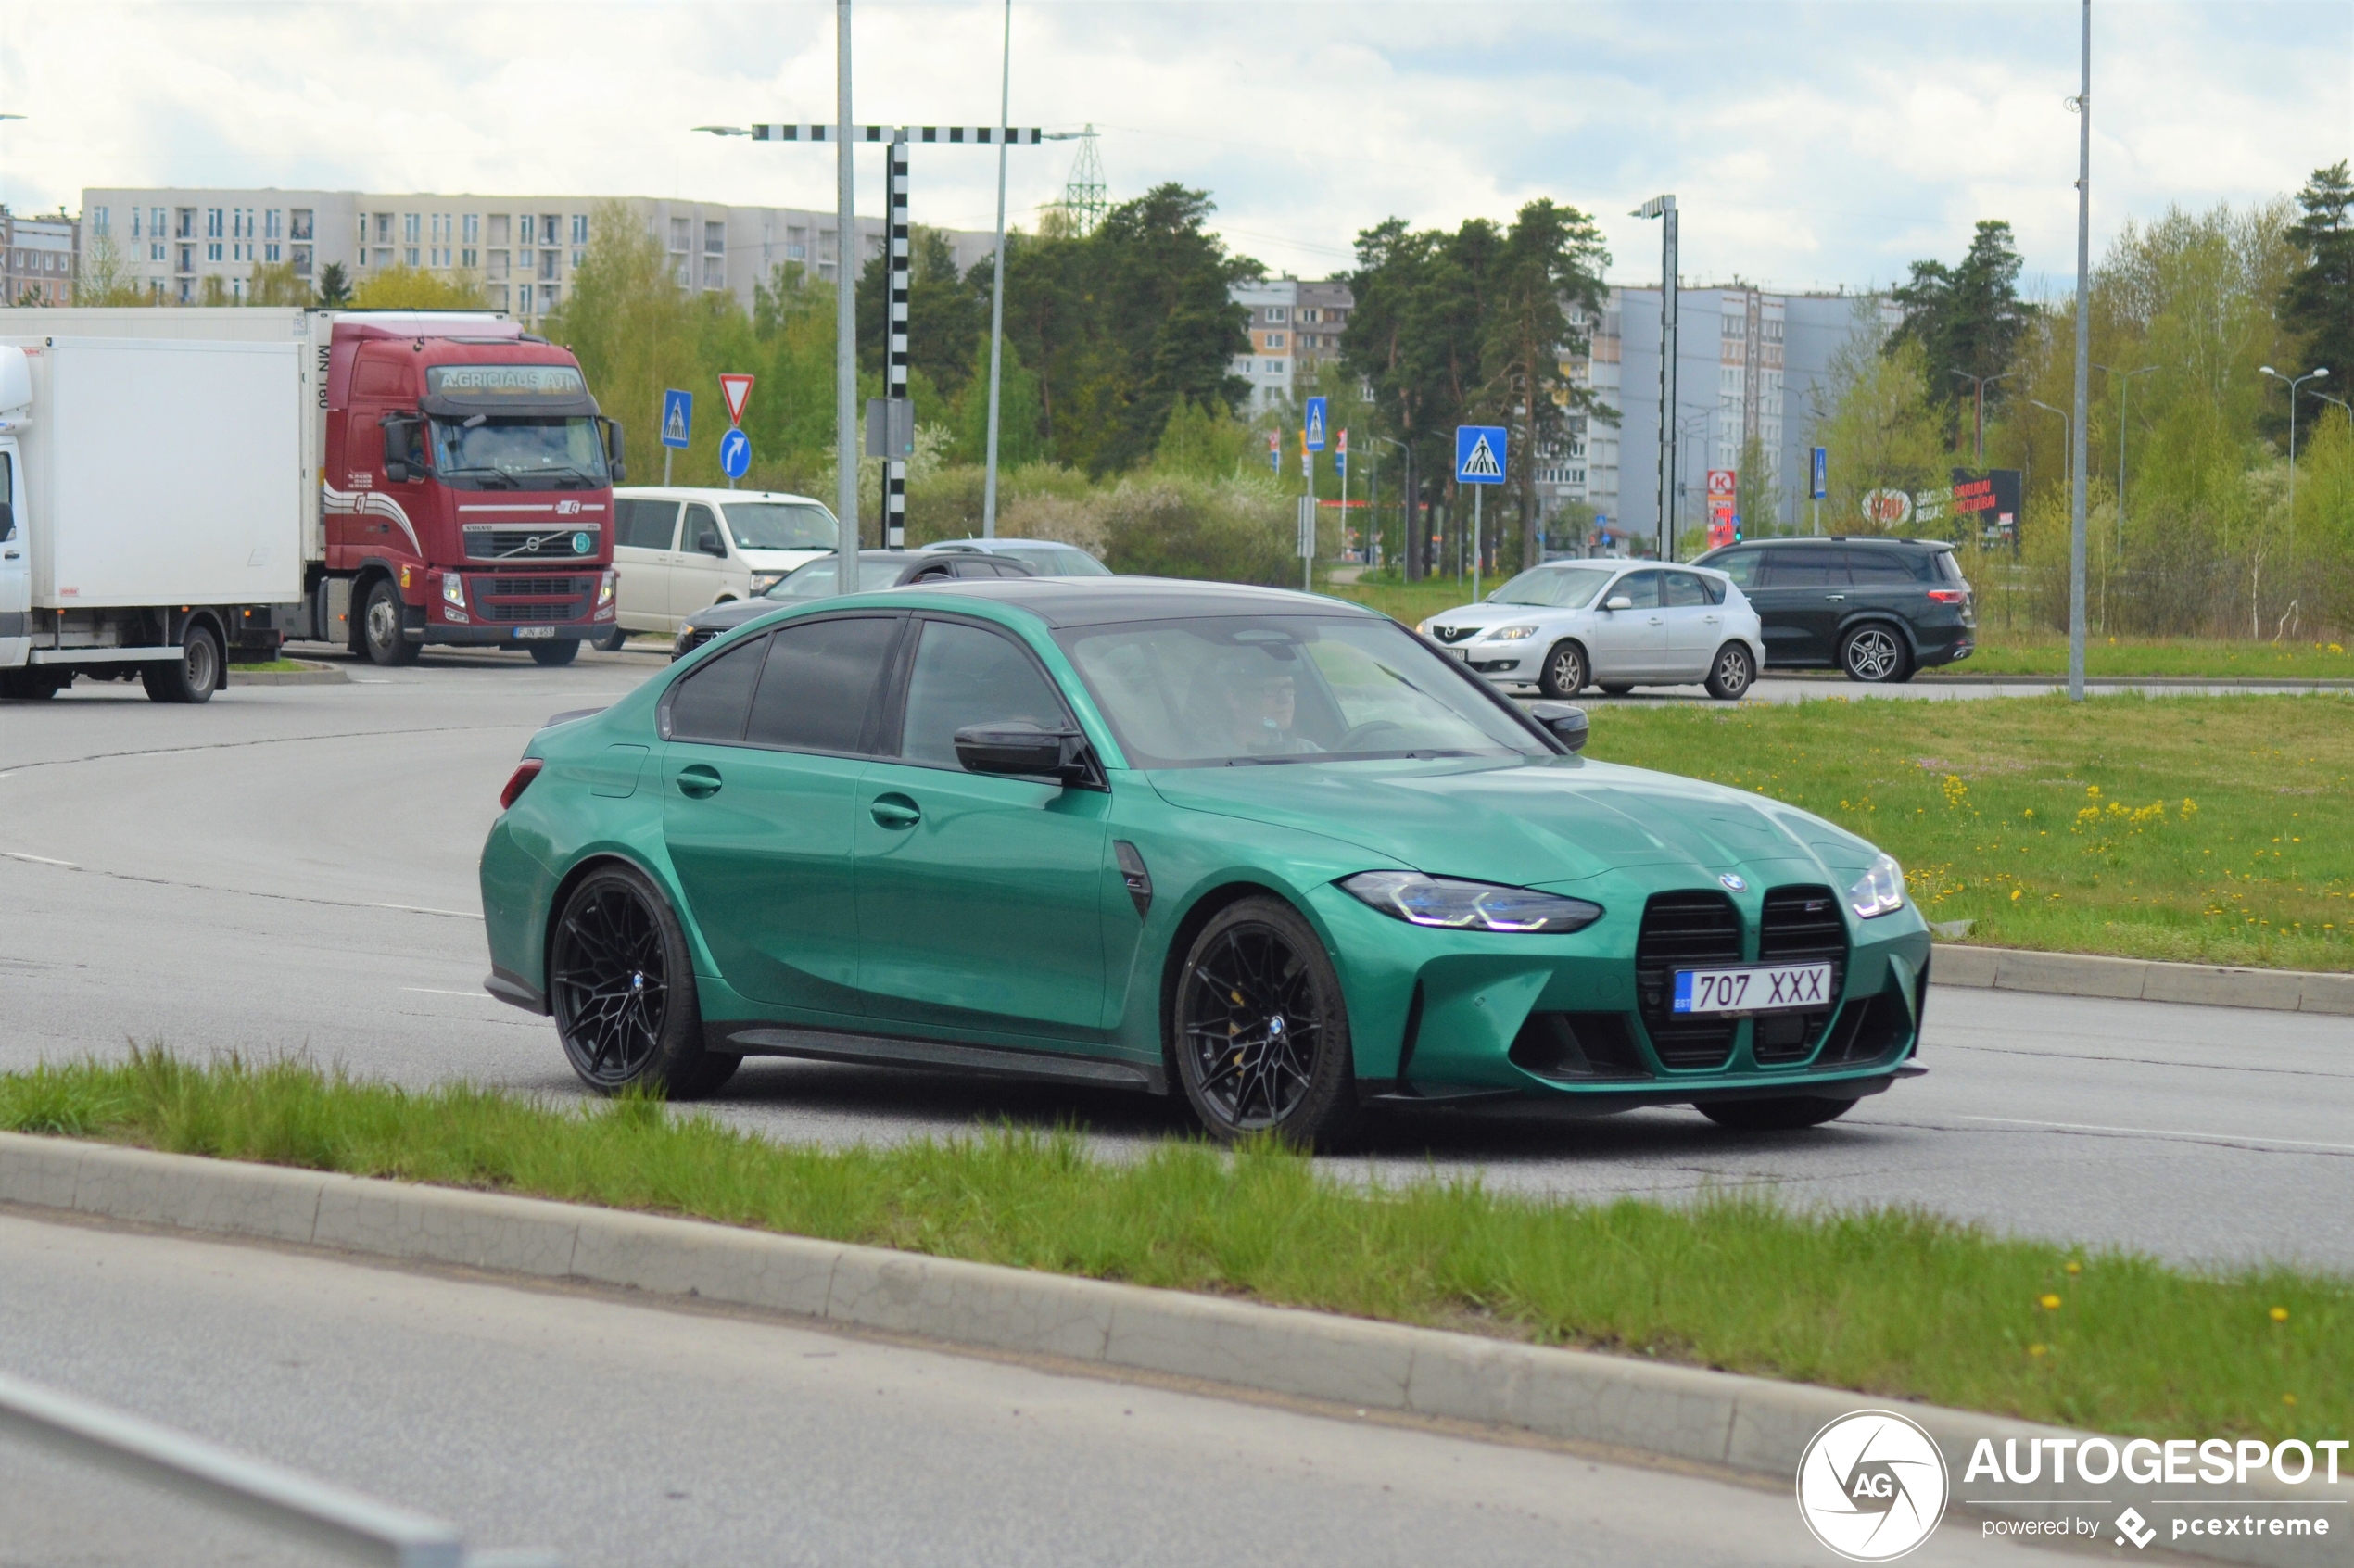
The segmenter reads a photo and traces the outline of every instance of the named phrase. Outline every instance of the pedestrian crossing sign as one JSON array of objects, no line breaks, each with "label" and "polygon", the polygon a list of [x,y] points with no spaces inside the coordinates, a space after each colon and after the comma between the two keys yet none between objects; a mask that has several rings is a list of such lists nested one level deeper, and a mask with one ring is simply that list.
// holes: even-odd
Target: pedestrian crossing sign
[{"label": "pedestrian crossing sign", "polygon": [[1459,484],[1502,485],[1505,481],[1507,448],[1506,427],[1466,425],[1457,427],[1455,477]]},{"label": "pedestrian crossing sign", "polygon": [[665,448],[686,449],[690,444],[692,396],[686,391],[673,389],[664,391],[660,440]]},{"label": "pedestrian crossing sign", "polygon": [[1303,435],[1303,449],[1310,452],[1324,450],[1326,444],[1326,424],[1327,399],[1322,396],[1307,398],[1305,406],[1306,421]]}]

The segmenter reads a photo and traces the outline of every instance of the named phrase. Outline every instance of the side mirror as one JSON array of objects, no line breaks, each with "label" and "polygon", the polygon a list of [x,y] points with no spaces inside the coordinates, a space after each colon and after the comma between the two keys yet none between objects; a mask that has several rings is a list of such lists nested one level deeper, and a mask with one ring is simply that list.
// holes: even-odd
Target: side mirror
[{"label": "side mirror", "polygon": [[386,457],[384,466],[387,482],[399,483],[407,482],[411,476],[407,463],[402,460]]},{"label": "side mirror", "polygon": [[728,551],[726,542],[715,534],[705,534],[699,537],[697,548],[702,552],[720,560],[728,559]]},{"label": "side mirror", "polygon": [[612,480],[616,485],[626,483],[626,472],[623,427],[619,422],[608,418],[602,420],[605,435],[605,443]]},{"label": "side mirror", "polygon": [[1613,612],[1632,610],[1633,606],[1631,597],[1623,594],[1612,597],[1605,602],[1604,609]]},{"label": "side mirror", "polygon": [[1549,702],[1538,702],[1529,705],[1527,712],[1531,717],[1574,752],[1582,751],[1588,738],[1588,718],[1585,710],[1570,704]]},{"label": "side mirror", "polygon": [[953,740],[959,763],[968,772],[1019,777],[1054,778],[1067,786],[1101,784],[1101,776],[1084,736],[1075,730],[1047,730],[1024,722],[1015,721],[969,727],[956,731]]},{"label": "side mirror", "polygon": [[411,475],[409,456],[412,422],[397,416],[388,416],[381,422],[384,446],[384,468],[387,481],[398,483],[407,481]]}]

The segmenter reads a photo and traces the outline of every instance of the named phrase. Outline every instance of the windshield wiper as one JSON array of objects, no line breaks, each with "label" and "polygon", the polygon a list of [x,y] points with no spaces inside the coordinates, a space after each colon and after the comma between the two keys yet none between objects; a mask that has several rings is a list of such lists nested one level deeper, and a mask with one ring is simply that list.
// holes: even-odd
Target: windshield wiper
[{"label": "windshield wiper", "polygon": [[567,476],[584,486],[593,486],[596,482],[589,475],[576,468],[568,465],[560,465],[530,471],[533,477],[559,477]]},{"label": "windshield wiper", "polygon": [[519,487],[513,477],[503,470],[491,466],[474,465],[446,468],[440,471],[444,477],[462,475],[482,476],[488,480],[503,481],[503,487],[513,488]]}]

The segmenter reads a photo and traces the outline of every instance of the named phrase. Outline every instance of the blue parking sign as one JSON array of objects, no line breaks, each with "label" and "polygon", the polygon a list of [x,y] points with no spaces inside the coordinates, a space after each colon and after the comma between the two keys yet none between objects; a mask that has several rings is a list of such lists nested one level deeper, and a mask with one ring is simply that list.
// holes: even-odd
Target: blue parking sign
[{"label": "blue parking sign", "polygon": [[660,443],[666,448],[686,449],[690,444],[692,398],[690,392],[673,389],[664,391],[661,426]]}]

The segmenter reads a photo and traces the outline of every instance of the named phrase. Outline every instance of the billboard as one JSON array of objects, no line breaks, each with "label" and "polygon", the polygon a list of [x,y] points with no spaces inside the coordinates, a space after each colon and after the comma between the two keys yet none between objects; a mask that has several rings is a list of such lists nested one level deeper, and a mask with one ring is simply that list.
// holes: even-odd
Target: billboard
[{"label": "billboard", "polygon": [[1975,525],[1984,543],[2016,542],[2023,491],[2020,470],[1984,470],[1957,467],[1951,469],[1951,499],[1949,504],[1957,535]]}]

